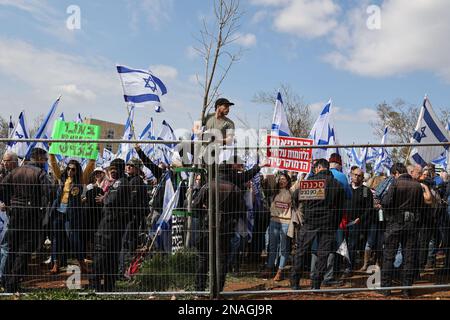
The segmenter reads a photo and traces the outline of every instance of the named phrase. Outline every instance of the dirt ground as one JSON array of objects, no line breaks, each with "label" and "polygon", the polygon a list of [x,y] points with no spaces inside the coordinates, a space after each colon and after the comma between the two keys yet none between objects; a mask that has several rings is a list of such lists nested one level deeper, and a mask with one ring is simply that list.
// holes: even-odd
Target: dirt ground
[{"label": "dirt ground", "polygon": [[[393,290],[391,297],[386,297],[374,291],[368,291],[340,293],[331,292],[323,293],[282,293],[270,294],[270,290],[290,290],[289,280],[285,280],[277,282],[270,279],[266,279],[256,276],[249,276],[241,274],[235,275],[231,274],[227,279],[225,291],[266,291],[268,294],[262,295],[229,296],[230,298],[249,299],[293,300],[404,300],[400,290]],[[450,300],[450,287],[447,288],[416,289],[412,290],[412,297],[409,299],[426,300]],[[343,284],[339,286],[322,286],[321,289],[367,288],[367,283],[368,274],[360,273],[355,272],[352,277],[342,279]],[[434,285],[434,274],[432,270],[426,270],[421,276],[420,280],[416,281],[414,285],[419,286]],[[302,279],[300,283],[301,289],[309,290],[311,284],[310,280]],[[400,286],[400,282],[394,281],[392,286]],[[445,284],[450,284],[450,281],[446,281]]]},{"label": "dirt ground", "polygon": [[[255,300],[404,300],[399,291],[394,291],[390,297],[385,297],[374,291],[355,292],[343,293],[305,293],[301,294],[297,293],[277,293],[271,294],[270,291],[275,290],[289,290],[289,282],[287,279],[277,282],[270,279],[262,279],[259,274],[246,272],[228,274],[225,288],[225,292],[248,291],[264,291],[263,295],[225,295],[221,297],[225,299]],[[50,275],[46,266],[42,266],[34,269],[35,275],[40,274],[33,279],[24,282],[24,287],[34,290],[38,290],[59,289],[63,290],[67,288],[66,283],[69,274],[62,270],[60,274],[56,275]],[[413,295],[410,299],[425,300],[450,300],[450,288],[435,288],[431,289],[416,289],[412,291]],[[361,273],[355,273],[352,277],[344,279],[342,286],[322,287],[322,289],[355,288],[365,288],[368,275]],[[421,279],[414,284],[418,286],[429,285],[433,284],[434,275],[431,269],[421,275]],[[310,289],[310,281],[303,278],[300,284],[302,289]],[[88,282],[87,277],[83,275],[81,279],[81,284],[83,288],[87,288]],[[397,281],[392,285],[401,285]],[[150,297],[142,297],[141,298],[147,299]]]}]

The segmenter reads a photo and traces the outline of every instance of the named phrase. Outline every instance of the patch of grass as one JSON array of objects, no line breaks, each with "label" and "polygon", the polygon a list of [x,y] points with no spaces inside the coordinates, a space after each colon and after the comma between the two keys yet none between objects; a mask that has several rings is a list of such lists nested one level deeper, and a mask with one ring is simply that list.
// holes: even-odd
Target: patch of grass
[{"label": "patch of grass", "polygon": [[160,291],[179,290],[190,291],[194,290],[196,269],[198,257],[197,253],[183,249],[174,254],[167,254],[155,253],[144,262],[139,273],[136,277],[136,284],[140,291]]}]

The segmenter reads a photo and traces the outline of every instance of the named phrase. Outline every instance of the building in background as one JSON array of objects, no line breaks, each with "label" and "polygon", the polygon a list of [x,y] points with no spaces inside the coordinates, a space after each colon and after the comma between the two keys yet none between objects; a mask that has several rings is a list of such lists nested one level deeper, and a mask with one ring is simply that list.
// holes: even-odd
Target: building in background
[{"label": "building in background", "polygon": [[[123,135],[125,126],[122,124],[96,119],[90,118],[85,118],[84,123],[88,124],[99,125],[101,128],[101,132],[100,139],[114,139],[121,140]],[[112,143],[106,144],[100,143],[99,148],[101,155],[103,152],[103,147],[115,153],[117,152],[119,144],[117,143]]]}]

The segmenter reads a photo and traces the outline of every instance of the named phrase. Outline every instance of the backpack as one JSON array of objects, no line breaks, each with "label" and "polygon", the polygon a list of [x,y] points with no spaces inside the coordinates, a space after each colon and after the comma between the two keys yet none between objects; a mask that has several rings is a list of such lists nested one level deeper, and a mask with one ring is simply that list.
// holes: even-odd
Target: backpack
[{"label": "backpack", "polygon": [[383,199],[386,195],[389,189],[389,188],[394,181],[395,180],[393,176],[389,176],[388,178],[381,182],[378,186],[375,191],[375,197],[381,201],[383,200]]}]

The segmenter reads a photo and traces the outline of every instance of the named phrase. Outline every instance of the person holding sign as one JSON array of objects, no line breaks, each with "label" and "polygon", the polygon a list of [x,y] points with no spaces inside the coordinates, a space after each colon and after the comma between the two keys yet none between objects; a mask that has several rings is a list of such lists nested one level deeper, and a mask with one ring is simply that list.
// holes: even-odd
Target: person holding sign
[{"label": "person holding sign", "polygon": [[[54,155],[50,153],[49,158],[51,167],[59,185],[56,198],[52,206],[51,215],[53,223],[52,256],[53,266],[50,272],[53,274],[57,274],[61,265],[66,264],[68,249],[68,245],[70,245],[70,251],[75,254],[83,273],[88,273],[88,269],[85,261],[86,255],[84,246],[82,239],[81,233],[84,228],[84,208],[82,202],[83,186],[89,183],[89,177],[93,170],[95,165],[95,160],[90,159],[83,173],[80,163],[76,160],[70,160],[65,169],[61,172]],[[69,234],[69,239],[67,239],[67,234]]]},{"label": "person holding sign", "polygon": [[275,267],[275,260],[280,252],[278,269],[273,281],[279,281],[283,280],[283,271],[289,256],[289,240],[287,236],[292,213],[292,195],[290,190],[291,184],[291,178],[287,173],[283,172],[277,177],[276,186],[276,191],[270,206],[271,219],[269,226],[269,246],[268,259],[265,276],[273,271]]}]

